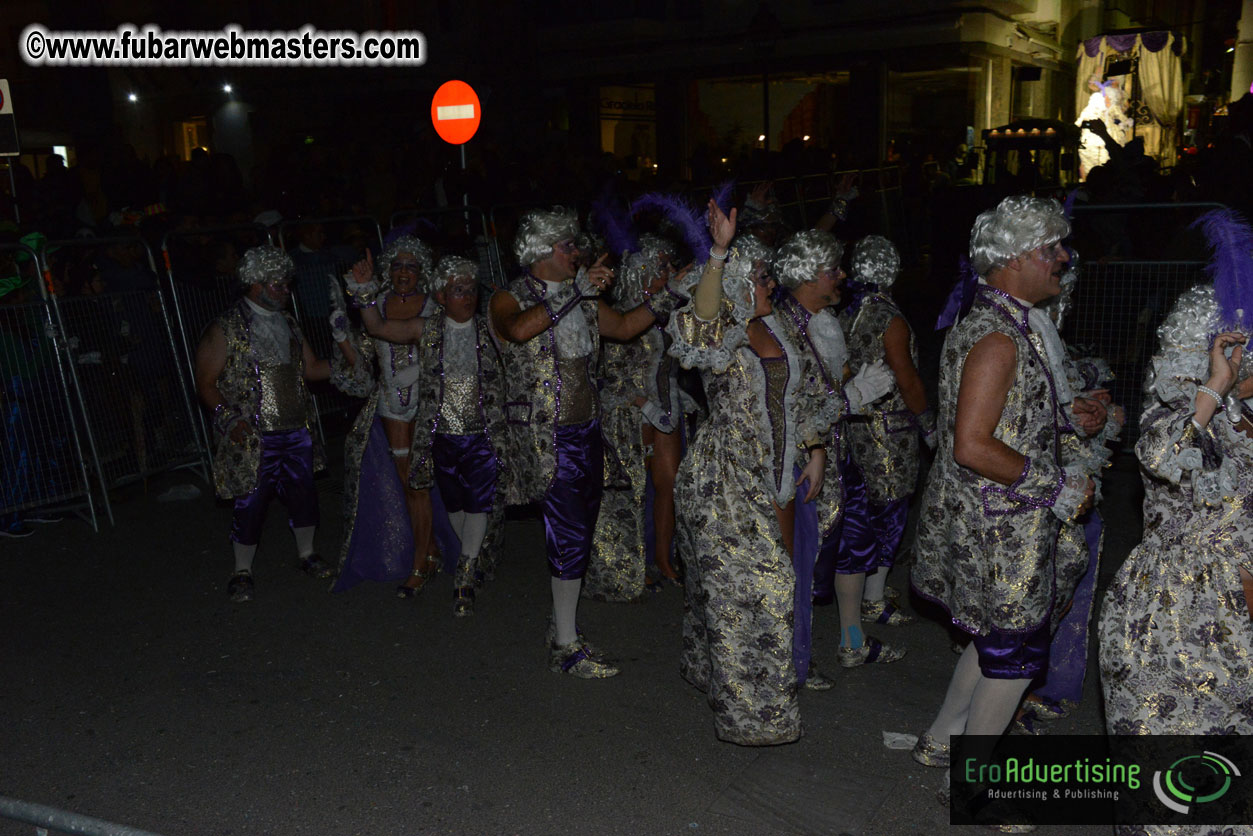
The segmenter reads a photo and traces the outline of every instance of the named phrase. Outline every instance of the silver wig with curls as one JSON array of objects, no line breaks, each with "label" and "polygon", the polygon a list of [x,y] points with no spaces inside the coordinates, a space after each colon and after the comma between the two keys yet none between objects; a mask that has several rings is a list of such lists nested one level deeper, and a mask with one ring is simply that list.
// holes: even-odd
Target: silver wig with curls
[{"label": "silver wig with curls", "polygon": [[821,230],[806,230],[795,234],[788,238],[780,248],[774,262],[773,273],[776,280],[786,287],[793,288],[814,280],[818,272],[825,268],[837,269],[843,254],[843,245],[833,234]]},{"label": "silver wig with curls", "polygon": [[243,285],[266,284],[290,278],[295,272],[294,262],[286,252],[271,245],[261,245],[247,250],[238,263],[238,278]]},{"label": "silver wig with curls", "polygon": [[[1213,339],[1217,334],[1230,330],[1239,330],[1238,322],[1223,322],[1212,284],[1202,284],[1189,289],[1181,294],[1173,309],[1158,329],[1158,350],[1152,359],[1145,383],[1145,392],[1150,402],[1155,398],[1168,403],[1182,398],[1195,399],[1197,384],[1205,382],[1209,376],[1209,353]],[[1253,351],[1245,350],[1237,379],[1243,379],[1253,374]]]},{"label": "silver wig with curls", "polygon": [[1058,200],[1026,196],[1012,196],[1006,198],[994,209],[983,212],[977,218],[971,232],[969,252],[971,265],[980,277],[987,277],[990,272],[1005,266],[1014,259],[1043,246],[1056,243],[1070,234],[1070,225]]},{"label": "silver wig with curls", "polygon": [[418,261],[420,269],[417,285],[419,290],[426,290],[433,273],[433,254],[431,248],[419,238],[411,235],[403,235],[398,237],[387,246],[380,258],[380,264],[384,281],[390,282],[390,264],[402,253],[410,253]]},{"label": "silver wig with curls", "polygon": [[644,301],[644,291],[657,275],[660,269],[660,258],[668,255],[672,261],[677,254],[677,248],[672,242],[656,234],[644,233],[639,236],[640,249],[627,255],[622,264],[621,275],[614,285],[612,290],[615,303],[623,310],[628,310],[637,306]]},{"label": "silver wig with curls", "polygon": [[575,240],[580,232],[576,210],[557,206],[550,210],[533,210],[523,215],[519,222],[514,242],[514,254],[520,266],[527,267],[550,256],[554,245],[564,240]]},{"label": "silver wig with curls", "polygon": [[877,235],[868,235],[860,240],[855,246],[851,264],[853,278],[857,281],[873,285],[885,290],[893,285],[900,273],[900,256],[894,244],[887,238]]},{"label": "silver wig with curls", "polygon": [[438,292],[443,290],[454,280],[458,278],[467,278],[474,279],[477,283],[478,271],[478,265],[473,260],[455,255],[446,255],[440,259],[435,269],[430,288],[431,292]]},{"label": "silver wig with curls", "polygon": [[750,262],[762,261],[768,265],[772,263],[775,258],[776,251],[767,245],[758,237],[750,233],[741,233],[736,235],[731,244],[731,249],[736,250],[739,257]]}]

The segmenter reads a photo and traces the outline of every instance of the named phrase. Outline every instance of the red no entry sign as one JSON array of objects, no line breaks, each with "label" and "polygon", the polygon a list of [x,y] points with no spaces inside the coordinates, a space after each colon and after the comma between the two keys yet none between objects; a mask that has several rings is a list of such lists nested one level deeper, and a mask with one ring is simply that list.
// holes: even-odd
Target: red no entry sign
[{"label": "red no entry sign", "polygon": [[440,137],[448,143],[458,145],[464,144],[472,138],[480,124],[481,112],[479,100],[474,90],[467,84],[457,79],[445,83],[437,90],[433,98],[431,108],[431,117],[434,128]]}]

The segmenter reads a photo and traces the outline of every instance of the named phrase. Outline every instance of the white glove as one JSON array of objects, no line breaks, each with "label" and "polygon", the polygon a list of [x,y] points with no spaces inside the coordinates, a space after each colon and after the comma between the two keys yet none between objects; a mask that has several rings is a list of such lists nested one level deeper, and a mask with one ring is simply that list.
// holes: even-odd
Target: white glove
[{"label": "white glove", "polygon": [[844,384],[845,393],[848,398],[851,413],[861,413],[867,407],[890,392],[895,384],[895,378],[891,371],[881,359],[872,364],[865,365],[854,377]]},{"label": "white glove", "polygon": [[337,344],[349,340],[349,321],[346,314],[343,310],[333,309],[329,318],[329,322],[332,337]]}]

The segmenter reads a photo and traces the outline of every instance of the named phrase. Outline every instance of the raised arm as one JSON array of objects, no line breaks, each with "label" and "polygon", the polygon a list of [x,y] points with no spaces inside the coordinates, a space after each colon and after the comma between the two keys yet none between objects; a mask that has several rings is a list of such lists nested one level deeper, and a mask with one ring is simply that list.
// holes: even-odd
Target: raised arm
[{"label": "raised arm", "polygon": [[708,211],[710,233],[714,242],[700,279],[693,293],[693,308],[697,317],[704,320],[712,320],[717,316],[722,300],[722,271],[729,253],[729,246],[734,237],[736,226],[737,210],[733,208],[728,217],[711,198]]},{"label": "raised arm", "polygon": [[[371,335],[395,344],[415,343],[419,341],[424,329],[425,319],[421,317],[398,320],[386,320],[378,313],[376,301],[373,297],[378,288],[375,282],[372,256],[367,249],[365,258],[354,265],[349,275],[356,286],[355,290],[350,289],[357,301],[363,323],[367,331]],[[368,297],[368,301],[361,300]]]}]

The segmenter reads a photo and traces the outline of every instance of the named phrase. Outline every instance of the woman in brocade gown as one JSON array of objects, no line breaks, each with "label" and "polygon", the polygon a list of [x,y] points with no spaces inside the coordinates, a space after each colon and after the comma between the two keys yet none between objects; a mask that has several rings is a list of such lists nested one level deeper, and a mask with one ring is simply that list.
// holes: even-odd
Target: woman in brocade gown
[{"label": "woman in brocade gown", "polygon": [[[710,230],[714,243],[688,305],[673,314],[668,330],[675,342],[668,351],[686,368],[699,368],[711,411],[680,465],[675,492],[679,547],[687,569],[681,674],[706,694],[715,714],[715,732],[721,740],[751,746],[790,743],[801,736],[796,673],[792,656],[794,574],[791,561],[792,507],[798,482],[808,479],[810,499],[820,490],[826,454],[823,448],[802,443],[819,438],[835,417],[833,404],[823,404],[822,391],[805,389],[796,352],[774,320],[770,294],[774,284],[763,264],[737,258],[726,249],[735,234],[735,211],[728,217],[710,200]],[[801,480],[794,479],[793,462],[808,455]]]},{"label": "woman in brocade gown", "polygon": [[[1249,352],[1241,350],[1253,321],[1219,310],[1213,287],[1203,286],[1186,291],[1159,331],[1160,347],[1151,364],[1137,450],[1145,485],[1143,540],[1122,565],[1104,598],[1099,627],[1100,664],[1108,733],[1128,735],[1253,735],[1253,630],[1248,599],[1253,586],[1253,415],[1239,399],[1253,396]],[[1219,834],[1237,832],[1220,826],[1157,826],[1119,826],[1120,834]]]}]

